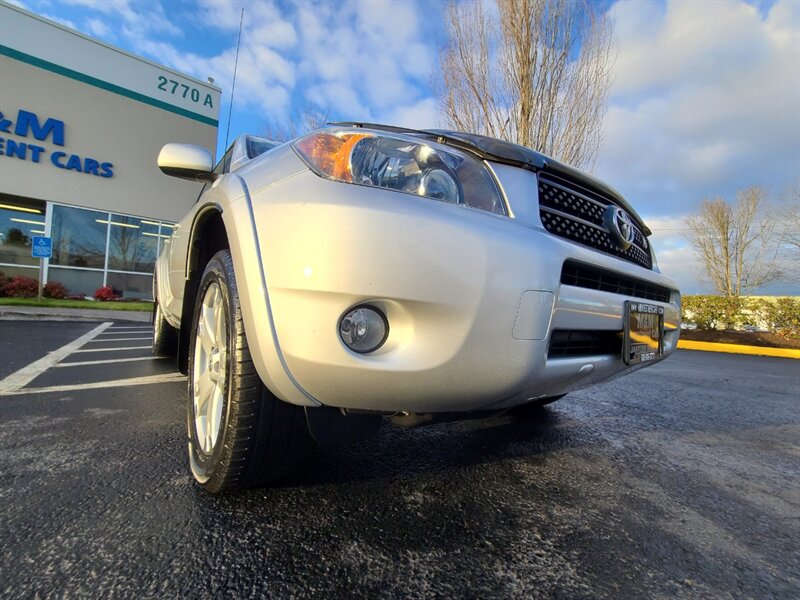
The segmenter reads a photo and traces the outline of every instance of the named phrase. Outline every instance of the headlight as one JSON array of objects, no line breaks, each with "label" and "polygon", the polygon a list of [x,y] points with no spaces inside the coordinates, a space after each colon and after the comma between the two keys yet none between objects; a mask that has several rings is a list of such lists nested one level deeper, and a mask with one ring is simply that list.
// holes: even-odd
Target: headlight
[{"label": "headlight", "polygon": [[504,204],[494,180],[483,164],[473,157],[459,150],[425,142],[410,136],[369,131],[327,130],[312,133],[296,142],[293,147],[314,172],[321,176],[344,182],[382,188],[467,206],[500,214],[506,214]]}]

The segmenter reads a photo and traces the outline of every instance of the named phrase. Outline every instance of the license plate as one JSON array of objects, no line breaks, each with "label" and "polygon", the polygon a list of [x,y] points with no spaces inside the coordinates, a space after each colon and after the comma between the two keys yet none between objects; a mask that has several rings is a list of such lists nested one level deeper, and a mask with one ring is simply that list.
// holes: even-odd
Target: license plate
[{"label": "license plate", "polygon": [[626,364],[632,365],[659,359],[663,354],[664,326],[664,308],[658,305],[629,301],[625,302],[625,322],[623,352],[623,359]]}]

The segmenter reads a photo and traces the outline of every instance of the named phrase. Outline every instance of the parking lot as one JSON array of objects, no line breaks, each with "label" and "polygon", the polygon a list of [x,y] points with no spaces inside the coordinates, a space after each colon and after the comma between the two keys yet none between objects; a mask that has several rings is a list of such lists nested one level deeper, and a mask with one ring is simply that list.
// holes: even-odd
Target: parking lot
[{"label": "parking lot", "polygon": [[797,598],[800,594],[800,361],[684,351],[649,369],[566,397],[535,420],[507,416],[408,430],[385,426],[378,436],[345,449],[319,449],[301,473],[276,487],[217,497],[206,495],[191,480],[186,462],[185,381],[169,360],[151,358],[149,324],[0,321],[0,596],[275,597],[605,597]]}]

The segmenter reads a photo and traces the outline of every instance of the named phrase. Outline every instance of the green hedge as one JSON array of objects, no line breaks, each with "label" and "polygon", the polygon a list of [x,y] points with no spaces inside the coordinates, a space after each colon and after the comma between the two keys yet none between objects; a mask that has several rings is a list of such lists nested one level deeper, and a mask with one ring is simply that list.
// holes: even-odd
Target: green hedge
[{"label": "green hedge", "polygon": [[748,326],[765,328],[772,332],[788,337],[800,338],[800,298],[793,297],[759,298],[712,296],[683,296],[682,301],[682,317],[684,322],[695,325],[699,329],[741,329]]}]

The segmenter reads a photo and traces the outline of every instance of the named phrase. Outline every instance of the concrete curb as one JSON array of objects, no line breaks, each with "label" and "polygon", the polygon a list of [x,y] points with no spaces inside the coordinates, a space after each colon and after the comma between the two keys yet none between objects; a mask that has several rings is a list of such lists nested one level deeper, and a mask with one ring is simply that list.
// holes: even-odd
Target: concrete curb
[{"label": "concrete curb", "polygon": [[151,313],[146,311],[125,311],[94,309],[81,309],[46,307],[14,306],[0,306],[0,320],[34,320],[91,322],[114,321],[122,322],[145,323],[149,325],[151,318]]},{"label": "concrete curb", "polygon": [[796,359],[800,359],[800,349],[791,349],[751,346],[734,344],[705,342],[689,340],[679,340],[678,345],[679,350],[680,349],[751,355],[776,357]]}]

